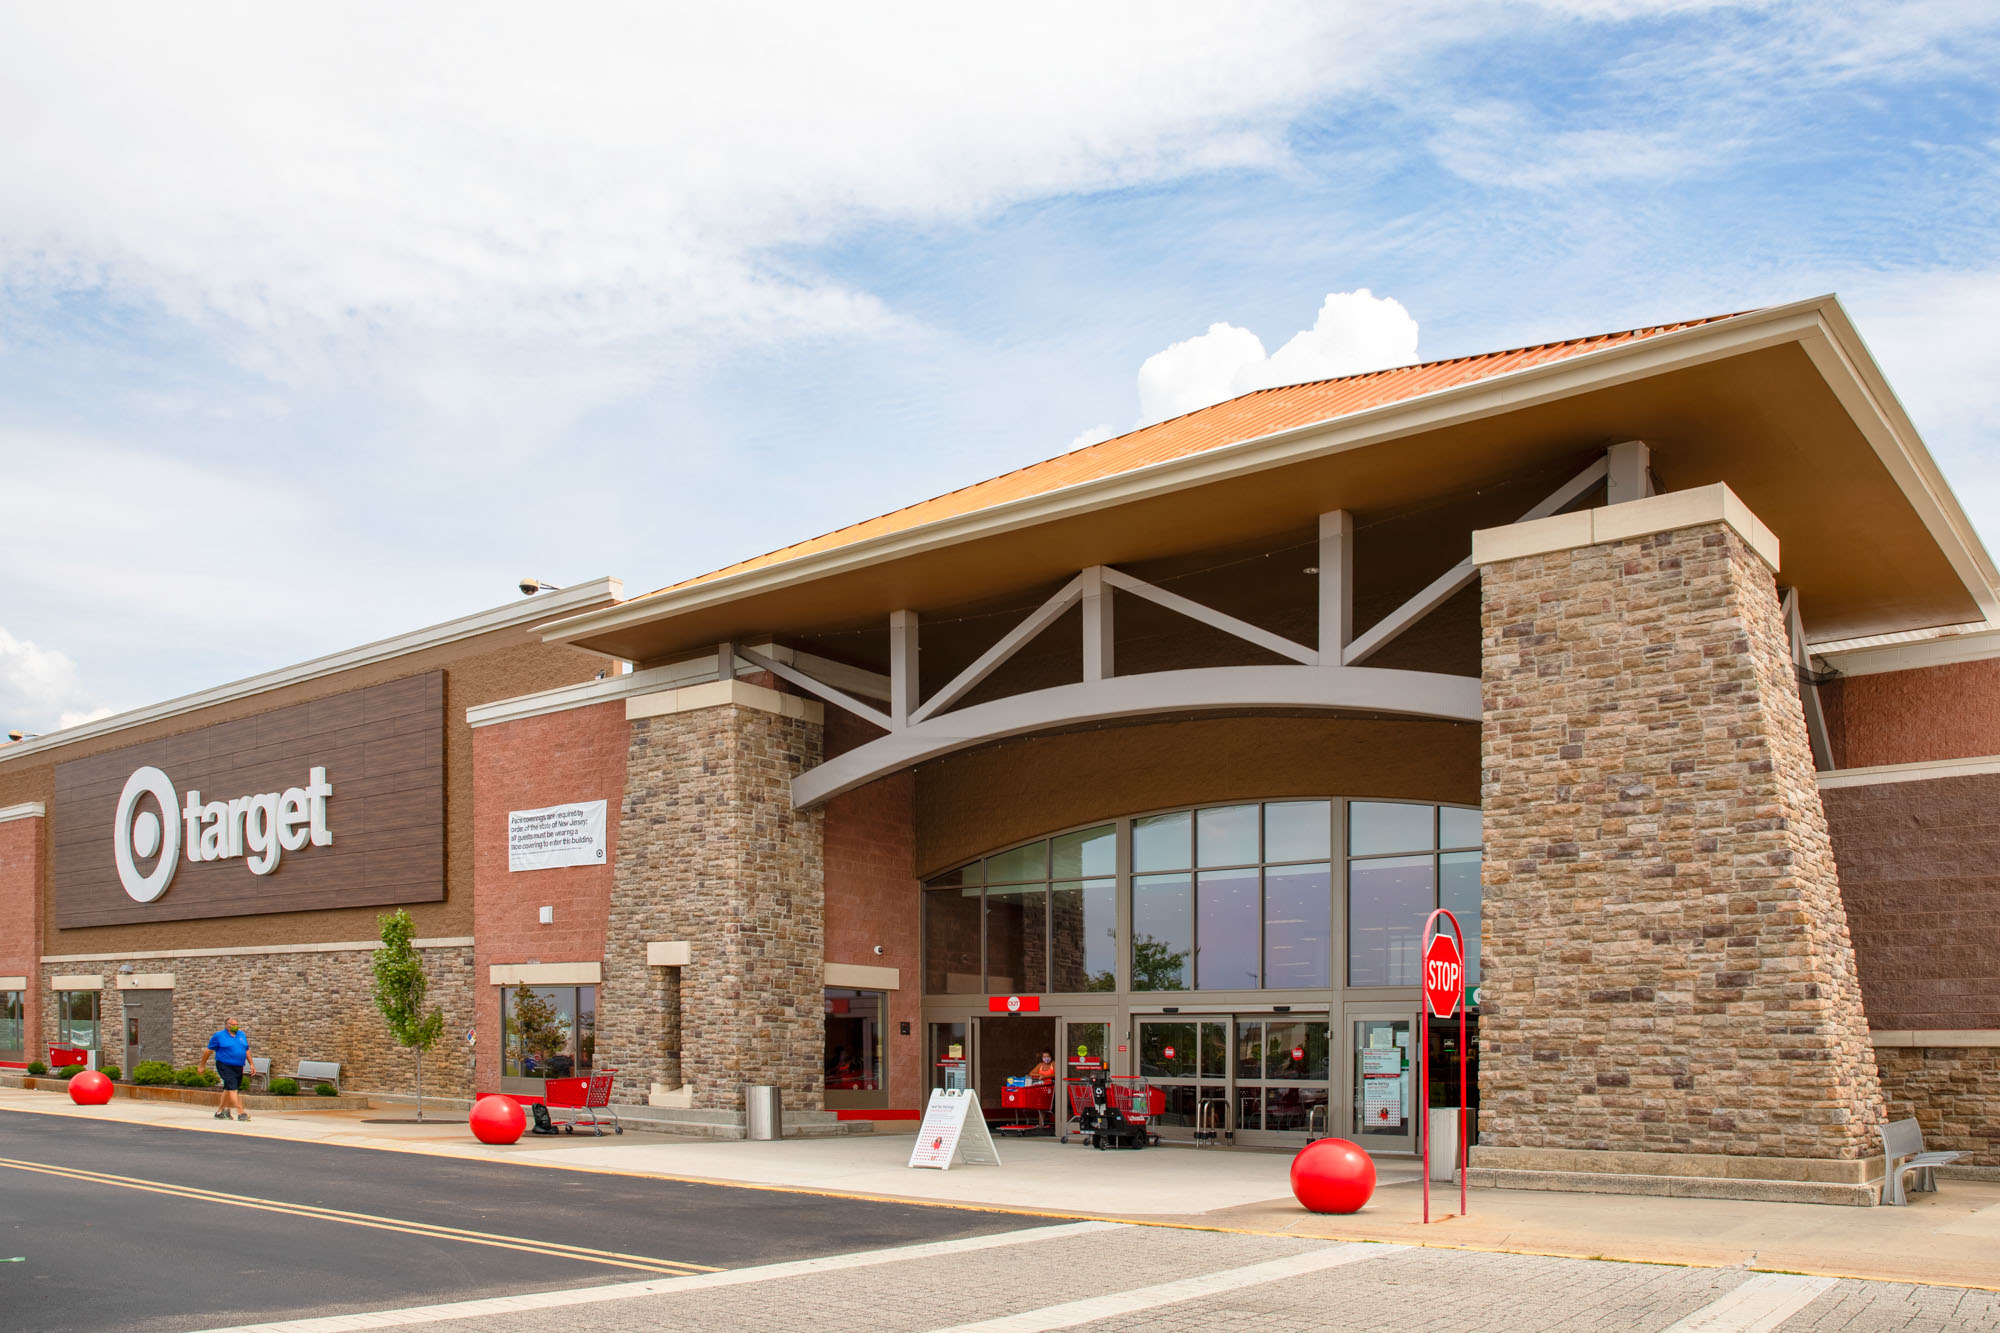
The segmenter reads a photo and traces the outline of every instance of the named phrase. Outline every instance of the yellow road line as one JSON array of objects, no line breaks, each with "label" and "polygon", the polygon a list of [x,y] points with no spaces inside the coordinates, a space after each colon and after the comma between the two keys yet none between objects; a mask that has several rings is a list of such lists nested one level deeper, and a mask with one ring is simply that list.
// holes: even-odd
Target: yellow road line
[{"label": "yellow road line", "polygon": [[666,1275],[680,1275],[719,1271],[715,1267],[496,1234],[276,1200],[261,1199],[188,1186],[0,1157],[0,1166],[91,1184],[130,1189],[176,1197],[419,1236],[506,1249]]}]

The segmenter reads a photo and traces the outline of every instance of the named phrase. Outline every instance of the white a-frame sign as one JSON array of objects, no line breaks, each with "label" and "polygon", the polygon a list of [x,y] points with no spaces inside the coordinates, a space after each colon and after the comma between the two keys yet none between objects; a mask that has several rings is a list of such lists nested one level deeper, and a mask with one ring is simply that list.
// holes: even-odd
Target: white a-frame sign
[{"label": "white a-frame sign", "polygon": [[955,1160],[970,1164],[1002,1164],[974,1093],[961,1089],[940,1089],[932,1092],[907,1166],[949,1169]]}]

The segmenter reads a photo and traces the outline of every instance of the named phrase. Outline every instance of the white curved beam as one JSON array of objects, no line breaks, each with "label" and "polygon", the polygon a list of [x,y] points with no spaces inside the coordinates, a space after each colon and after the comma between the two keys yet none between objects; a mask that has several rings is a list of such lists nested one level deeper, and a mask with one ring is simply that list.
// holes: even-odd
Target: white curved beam
[{"label": "white curved beam", "polygon": [[896,731],[847,752],[793,779],[794,807],[806,808],[912,765],[1001,738],[1075,724],[1158,713],[1253,708],[1373,711],[1473,722],[1482,718],[1479,678],[1379,668],[1301,665],[1224,667],[1158,672],[1062,685],[956,710]]}]

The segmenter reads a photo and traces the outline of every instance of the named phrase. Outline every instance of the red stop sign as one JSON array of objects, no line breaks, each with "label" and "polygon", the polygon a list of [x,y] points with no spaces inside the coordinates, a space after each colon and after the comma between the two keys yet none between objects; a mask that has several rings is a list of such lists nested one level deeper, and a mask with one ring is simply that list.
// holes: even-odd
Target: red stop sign
[{"label": "red stop sign", "polygon": [[1452,936],[1440,933],[1432,938],[1423,955],[1422,985],[1427,1006],[1434,1018],[1449,1018],[1456,1013],[1463,996],[1464,974],[1462,959],[1456,942]]}]

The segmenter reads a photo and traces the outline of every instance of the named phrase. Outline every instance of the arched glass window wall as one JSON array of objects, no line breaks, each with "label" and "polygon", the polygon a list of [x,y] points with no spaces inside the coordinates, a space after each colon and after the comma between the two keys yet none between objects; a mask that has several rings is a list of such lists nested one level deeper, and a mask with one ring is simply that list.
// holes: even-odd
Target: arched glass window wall
[{"label": "arched glass window wall", "polygon": [[1454,911],[1468,939],[1468,985],[1477,985],[1480,918],[1480,812],[1475,808],[1364,800],[1286,800],[1201,807],[1121,819],[1010,848],[928,880],[924,897],[924,990],[930,995],[1205,991],[1312,991],[1416,987],[1421,926],[1434,906]]}]

